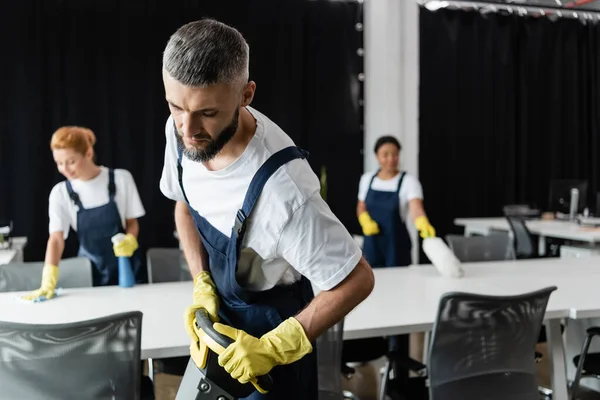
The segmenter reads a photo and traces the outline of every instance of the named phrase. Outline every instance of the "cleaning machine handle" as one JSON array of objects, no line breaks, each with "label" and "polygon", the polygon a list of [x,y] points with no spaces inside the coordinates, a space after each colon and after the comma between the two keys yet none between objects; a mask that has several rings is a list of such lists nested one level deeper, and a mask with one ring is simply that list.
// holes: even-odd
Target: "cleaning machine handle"
[{"label": "cleaning machine handle", "polygon": [[[203,309],[198,309],[196,312],[196,324],[203,332],[220,346],[226,348],[235,341],[227,336],[220,333],[214,329],[212,320],[211,320],[207,311]],[[269,374],[256,377],[256,382],[264,391],[270,391],[273,385],[273,381],[271,376]]]}]

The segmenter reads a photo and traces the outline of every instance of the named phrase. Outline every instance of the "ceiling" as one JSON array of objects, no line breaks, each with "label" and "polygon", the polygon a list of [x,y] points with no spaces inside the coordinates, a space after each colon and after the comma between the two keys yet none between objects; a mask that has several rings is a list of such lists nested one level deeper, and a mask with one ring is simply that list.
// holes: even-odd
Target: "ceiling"
[{"label": "ceiling", "polygon": [[[568,9],[572,9],[586,11],[600,11],[600,0],[485,0],[484,3],[491,3],[509,5],[520,6],[541,7],[556,8],[556,7]],[[462,0],[465,2],[471,2],[476,0]]]}]

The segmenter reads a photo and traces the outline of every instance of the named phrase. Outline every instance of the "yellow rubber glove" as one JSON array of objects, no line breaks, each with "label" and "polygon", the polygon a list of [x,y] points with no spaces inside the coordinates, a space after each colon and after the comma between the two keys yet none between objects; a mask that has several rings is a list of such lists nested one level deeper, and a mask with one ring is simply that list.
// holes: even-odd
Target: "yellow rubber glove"
[{"label": "yellow rubber glove", "polygon": [[428,219],[425,215],[423,215],[415,219],[415,227],[420,231],[420,235],[423,239],[427,238],[431,238],[436,236],[436,232],[432,225],[430,223]]},{"label": "yellow rubber glove", "polygon": [[196,342],[192,341],[190,345],[190,355],[196,366],[201,369],[205,368],[207,360],[209,348],[207,346],[203,341],[200,340]]},{"label": "yellow rubber glove", "polygon": [[378,225],[371,217],[367,211],[365,211],[360,214],[358,219],[361,226],[363,230],[364,236],[371,236],[376,235],[380,233]]},{"label": "yellow rubber glove", "polygon": [[21,297],[25,300],[30,301],[41,301],[50,299],[55,296],[55,291],[58,278],[59,274],[59,269],[56,265],[47,264],[43,267],[41,287],[28,295]]},{"label": "yellow rubber glove", "polygon": [[[192,341],[191,346],[202,347],[198,344],[199,340],[195,327],[195,314],[198,309],[202,308],[207,311],[212,321],[214,322],[218,321],[218,317],[219,299],[217,294],[215,285],[211,277],[210,273],[206,271],[201,271],[194,279],[193,304],[186,308],[184,315],[185,326],[186,330]],[[203,368],[203,366],[199,366],[199,368]]]},{"label": "yellow rubber glove", "polygon": [[135,236],[131,234],[127,234],[122,240],[117,243],[113,245],[113,249],[115,256],[120,257],[131,257],[135,251],[138,247],[138,242]]},{"label": "yellow rubber glove", "polygon": [[312,351],[312,344],[308,339],[301,324],[294,318],[289,318],[273,330],[263,335],[260,339],[252,336],[243,331],[218,323],[214,324],[214,329],[220,333],[231,338],[236,341],[227,347],[219,356],[218,363],[234,378],[243,384],[253,381],[256,377],[268,374],[272,368],[278,365],[285,365],[293,363]]}]

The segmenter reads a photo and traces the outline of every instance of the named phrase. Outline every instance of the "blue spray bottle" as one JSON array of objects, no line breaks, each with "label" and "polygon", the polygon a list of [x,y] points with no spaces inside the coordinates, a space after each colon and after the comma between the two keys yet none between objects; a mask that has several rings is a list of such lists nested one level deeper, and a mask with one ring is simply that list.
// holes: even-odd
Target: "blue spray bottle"
[{"label": "blue spray bottle", "polygon": [[[119,286],[124,287],[133,287],[135,284],[135,279],[132,268],[130,258],[128,257],[122,256],[118,258],[119,277],[118,278],[119,282]],[[122,232],[112,237],[112,244],[117,244],[126,237]]]}]

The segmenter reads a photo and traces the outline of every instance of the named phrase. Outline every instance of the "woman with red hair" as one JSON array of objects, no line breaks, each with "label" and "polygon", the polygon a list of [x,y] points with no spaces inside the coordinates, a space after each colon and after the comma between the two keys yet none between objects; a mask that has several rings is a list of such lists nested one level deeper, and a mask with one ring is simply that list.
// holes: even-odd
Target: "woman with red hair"
[{"label": "woman with red hair", "polygon": [[[49,237],[47,245],[41,287],[25,297],[31,301],[54,298],[59,271],[58,265],[63,253],[65,241],[71,227],[77,234],[80,243],[79,256],[84,256],[90,259],[93,265],[93,286],[113,285],[118,283],[118,256],[130,257],[137,281],[142,282],[147,279],[145,272],[141,267],[141,260],[137,251],[138,245],[137,239],[139,231],[138,218],[144,216],[145,212],[133,176],[125,169],[110,169],[96,164],[94,158],[95,135],[90,129],[74,126],[66,126],[60,128],[53,134],[50,145],[58,170],[67,180],[54,185],[49,197]],[[114,245],[110,239],[118,233],[125,233],[125,239]]]}]

